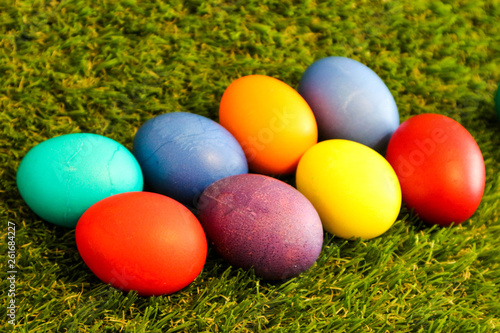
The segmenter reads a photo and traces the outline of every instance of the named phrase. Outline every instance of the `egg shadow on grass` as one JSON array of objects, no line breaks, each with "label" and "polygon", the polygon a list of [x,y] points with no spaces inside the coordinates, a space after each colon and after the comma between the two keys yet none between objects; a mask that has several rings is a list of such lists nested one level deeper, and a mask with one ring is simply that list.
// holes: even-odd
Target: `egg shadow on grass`
[{"label": "egg shadow on grass", "polygon": [[[487,104],[481,108],[484,109],[484,112],[480,112],[475,119],[477,121],[481,123],[481,125],[486,131],[482,132],[481,135],[475,133],[471,133],[478,144],[484,157],[485,153],[487,155],[486,158],[493,158],[495,162],[500,163],[500,155],[496,154],[497,150],[496,147],[500,146],[500,135],[497,134],[500,133],[500,115],[497,115],[493,105]],[[493,154],[490,152],[495,152]]]},{"label": "egg shadow on grass", "polygon": [[401,217],[417,234],[419,232],[432,233],[442,229],[451,228],[456,228],[464,225],[468,223],[469,219],[473,217],[473,214],[470,218],[463,222],[458,224],[452,223],[450,225],[444,226],[427,222],[419,217],[413,210],[408,208],[404,204],[403,207],[398,218],[398,221]]},{"label": "egg shadow on grass", "polygon": [[[429,223],[421,219],[414,211],[414,210],[409,208],[403,203],[399,214],[395,224],[399,224],[400,229],[406,229],[404,230],[394,230],[396,229],[394,225],[387,231],[383,235],[387,236],[392,234],[403,233],[412,235],[421,233],[432,234],[436,231],[446,227]],[[451,228],[452,226],[447,227]]]},{"label": "egg shadow on grass", "polygon": [[265,288],[268,287],[277,287],[294,279],[299,278],[306,272],[303,272],[299,275],[283,279],[272,280],[263,278],[256,273],[253,267],[247,269],[230,263],[219,254],[213,245],[208,244],[208,249],[207,260],[202,273],[205,277],[228,280],[237,279],[244,285],[248,285],[249,283],[256,284],[258,280],[258,285]]},{"label": "egg shadow on grass", "polygon": [[205,264],[203,268],[202,274],[208,277],[219,278],[223,277],[228,279],[235,278],[242,278],[248,275],[258,278],[255,274],[255,272],[252,268],[248,270],[230,263],[224,258],[219,254],[214,245],[211,244],[209,240],[207,240],[207,258]]},{"label": "egg shadow on grass", "polygon": [[[47,281],[60,281],[67,286],[75,287],[74,293],[81,291],[81,285],[88,283],[93,285],[101,282],[90,270],[83,261],[77,249],[75,235],[75,228],[67,228],[53,224],[34,216],[33,220],[42,222],[37,227],[30,230],[32,234],[33,247],[43,250],[43,259],[47,261],[41,269],[40,274],[47,272],[51,275],[43,278]],[[47,267],[58,267],[54,270]]]}]

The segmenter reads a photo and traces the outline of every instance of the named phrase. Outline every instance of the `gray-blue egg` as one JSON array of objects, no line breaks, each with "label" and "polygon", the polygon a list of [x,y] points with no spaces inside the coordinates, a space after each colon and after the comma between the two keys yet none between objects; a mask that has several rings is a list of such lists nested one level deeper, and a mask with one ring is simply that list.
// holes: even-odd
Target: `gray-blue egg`
[{"label": "gray-blue egg", "polygon": [[146,188],[150,191],[166,195],[188,206],[196,207],[198,198],[208,185],[220,179],[228,176],[247,173],[248,169],[247,161],[242,148],[238,142],[224,127],[212,120],[200,115],[183,112],[172,112],[159,115],[145,122],[138,130],[134,138],[133,152],[143,172]]},{"label": "gray-blue egg", "polygon": [[399,114],[396,103],[389,89],[380,77],[371,69],[365,65],[353,59],[335,56],[320,59],[316,61],[307,68],[300,81],[298,91],[310,106],[317,120],[319,140],[334,139],[345,139],[358,142],[370,147],[383,154],[393,133],[400,125]]}]

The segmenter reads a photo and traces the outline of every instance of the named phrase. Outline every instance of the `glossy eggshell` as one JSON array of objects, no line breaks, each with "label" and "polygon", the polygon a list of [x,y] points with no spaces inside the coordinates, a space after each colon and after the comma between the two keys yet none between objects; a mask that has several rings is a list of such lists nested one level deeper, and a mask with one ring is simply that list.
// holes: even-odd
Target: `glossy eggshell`
[{"label": "glossy eggshell", "polygon": [[396,103],[390,91],[381,78],[371,69],[365,65],[353,59],[342,57],[327,57],[316,61],[307,68],[300,81],[298,90],[310,106],[316,118],[317,122],[320,140],[337,139],[344,139],[358,142],[370,147],[383,154],[391,136],[399,125],[399,114]]},{"label": "glossy eggshell", "polygon": [[228,177],[214,183],[205,190],[200,199],[199,218],[209,238],[219,253],[231,264],[246,269],[254,268],[256,275],[268,280],[278,280],[297,276],[312,266],[320,254],[323,241],[323,229],[318,215],[311,203],[293,187],[281,181],[264,175],[247,174]]},{"label": "glossy eggshell", "polygon": [[245,173],[249,172],[245,155],[241,147],[234,137],[222,126],[208,118],[195,114],[183,112],[174,112],[160,115],[153,118],[144,123],[138,130],[134,138],[133,151],[143,171],[146,185],[148,190],[169,196],[189,206],[195,206],[199,197],[205,188],[216,180],[232,175]]},{"label": "glossy eggshell", "polygon": [[470,218],[479,206],[485,188],[485,165],[480,149],[473,137],[464,127],[454,120],[443,115],[433,114],[422,114],[410,118],[402,123],[391,139],[388,148],[386,157],[393,167],[397,174],[402,187],[403,199],[406,205],[428,223],[445,226],[461,223]]},{"label": "glossy eggshell", "polygon": [[317,142],[317,127],[315,118],[308,104],[292,87],[277,79],[262,75],[248,75],[240,78],[231,83],[225,90],[220,103],[219,112],[219,122],[233,134],[244,150],[251,170],[258,173],[272,175],[293,173],[301,156],[306,150]]},{"label": "glossy eggshell", "polygon": [[396,175],[390,164],[379,154],[371,148],[356,142],[338,139],[334,139],[321,142],[309,149],[303,156],[298,166],[296,176],[296,188],[307,197],[319,213],[325,230],[339,237],[347,239],[354,238],[371,239],[384,233],[392,226],[398,217],[401,205],[401,189]]},{"label": "glossy eggshell", "polygon": [[131,153],[121,144],[109,138],[99,135],[87,133],[77,133],[58,136],[42,142],[31,149],[22,160],[17,172],[17,186],[22,197],[28,206],[42,219],[60,226],[74,228],[78,220],[85,210],[98,201],[114,194],[131,191],[141,191],[143,187],[143,177],[139,164]]},{"label": "glossy eggshell", "polygon": [[198,220],[185,206],[170,198],[159,194],[147,192],[129,192],[109,197],[91,206],[81,217],[76,228],[76,241],[78,250],[85,263],[98,278],[116,288],[126,291],[137,291],[140,296],[171,294],[190,284],[200,273],[205,263],[207,252],[207,244],[204,232]]}]

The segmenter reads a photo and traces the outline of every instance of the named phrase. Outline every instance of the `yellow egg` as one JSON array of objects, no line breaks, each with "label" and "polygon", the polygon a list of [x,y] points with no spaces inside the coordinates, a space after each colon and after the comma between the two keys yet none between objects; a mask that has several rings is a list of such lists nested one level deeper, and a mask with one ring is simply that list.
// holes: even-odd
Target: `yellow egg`
[{"label": "yellow egg", "polygon": [[384,233],[393,225],[399,214],[402,198],[400,185],[394,170],[384,157],[372,149],[359,143],[347,140],[334,139],[320,142],[307,150],[300,160],[296,174],[296,188],[305,195],[314,206],[320,216],[325,230],[339,237],[347,239],[354,238],[371,239]]}]

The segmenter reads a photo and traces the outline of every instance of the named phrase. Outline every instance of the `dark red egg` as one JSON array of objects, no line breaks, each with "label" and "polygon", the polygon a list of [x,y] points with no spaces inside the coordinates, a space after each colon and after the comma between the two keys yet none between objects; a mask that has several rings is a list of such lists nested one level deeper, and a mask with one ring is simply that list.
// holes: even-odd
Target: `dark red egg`
[{"label": "dark red egg", "polygon": [[392,136],[388,146],[386,158],[393,167],[398,177],[402,190],[403,202],[427,223],[445,226],[460,224],[470,218],[478,208],[484,192],[485,184],[485,166],[483,157],[478,145],[472,136],[464,127],[454,120],[443,115],[433,114],[422,114],[413,117],[402,123]]}]

